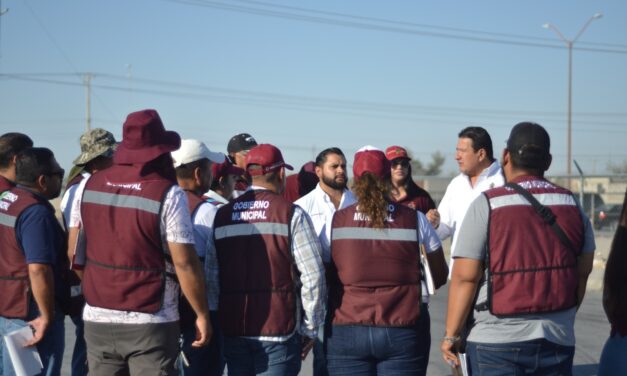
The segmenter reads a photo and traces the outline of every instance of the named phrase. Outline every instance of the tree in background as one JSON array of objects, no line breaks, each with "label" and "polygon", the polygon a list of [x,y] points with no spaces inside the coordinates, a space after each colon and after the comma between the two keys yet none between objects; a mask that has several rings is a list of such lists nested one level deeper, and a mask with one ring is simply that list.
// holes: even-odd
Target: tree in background
[{"label": "tree in background", "polygon": [[412,153],[410,152],[411,161],[412,173],[413,175],[434,176],[439,175],[442,171],[442,167],[445,161],[445,157],[439,150],[431,154],[431,162],[425,167],[422,162],[418,159],[411,156]]},{"label": "tree in background", "polygon": [[627,174],[627,160],[625,160],[621,163],[617,163],[609,162],[607,166],[608,171],[615,174]]}]

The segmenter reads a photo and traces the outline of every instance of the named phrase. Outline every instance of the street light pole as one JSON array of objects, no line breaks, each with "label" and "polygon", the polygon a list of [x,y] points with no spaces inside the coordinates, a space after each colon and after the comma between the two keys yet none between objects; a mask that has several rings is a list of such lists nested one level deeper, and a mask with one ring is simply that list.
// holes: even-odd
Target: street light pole
[{"label": "street light pole", "polygon": [[547,23],[542,26],[547,29],[552,29],[566,45],[568,49],[568,92],[567,127],[567,173],[569,181],[572,174],[572,168],[571,164],[572,158],[572,52],[574,43],[575,43],[587,28],[591,22],[602,17],[602,13],[597,13],[590,17],[572,41],[566,38],[554,24]]}]

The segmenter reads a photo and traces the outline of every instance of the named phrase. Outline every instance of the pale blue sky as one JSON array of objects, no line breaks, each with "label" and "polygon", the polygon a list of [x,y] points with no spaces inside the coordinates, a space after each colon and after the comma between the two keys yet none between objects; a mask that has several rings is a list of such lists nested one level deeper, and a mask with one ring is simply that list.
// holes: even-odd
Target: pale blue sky
[{"label": "pale blue sky", "polygon": [[[353,152],[368,143],[382,148],[395,144],[408,147],[425,163],[436,150],[446,154],[445,176],[457,171],[453,154],[459,130],[469,125],[483,125],[491,134],[499,157],[510,129],[518,121],[533,120],[545,126],[552,136],[554,161],[550,174],[566,172],[567,51],[554,32],[540,27],[547,21],[557,26],[567,38],[573,38],[593,13],[602,12],[604,17],[593,22],[575,45],[573,64],[573,155],[587,173],[604,173],[608,162],[627,161],[627,1],[606,1],[344,1],[140,0],[136,1],[2,0],[2,7],[10,10],[0,17],[0,103],[0,133],[19,130],[30,135],[38,145],[51,147],[65,168],[79,152],[78,139],[85,128],[85,89],[75,72],[93,72],[92,126],[106,128],[120,138],[123,120],[129,112],[144,108],[157,108],[167,128],[178,131],[184,138],[199,138],[213,150],[225,151],[228,139],[236,133],[249,132],[260,142],[273,143],[281,148],[287,161],[298,167],[327,146],[341,146],[351,163]],[[42,73],[36,76],[5,76],[20,73]]]}]

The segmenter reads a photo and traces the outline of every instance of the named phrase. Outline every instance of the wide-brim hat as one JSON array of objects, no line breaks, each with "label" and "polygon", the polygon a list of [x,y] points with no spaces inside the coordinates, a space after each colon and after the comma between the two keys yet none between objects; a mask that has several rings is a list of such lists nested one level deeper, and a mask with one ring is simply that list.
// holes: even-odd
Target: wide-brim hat
[{"label": "wide-brim hat", "polygon": [[113,157],[116,164],[128,164],[145,163],[155,159],[163,154],[171,152],[178,149],[181,143],[181,139],[177,132],[171,131],[166,131],[160,118],[156,110],[148,109],[129,114],[123,126],[123,137],[122,141],[117,148]]},{"label": "wide-brim hat", "polygon": [[81,135],[80,140],[81,154],[73,161],[73,165],[82,166],[88,163],[98,157],[112,157],[118,145],[112,133],[100,128],[97,128],[90,130]]}]

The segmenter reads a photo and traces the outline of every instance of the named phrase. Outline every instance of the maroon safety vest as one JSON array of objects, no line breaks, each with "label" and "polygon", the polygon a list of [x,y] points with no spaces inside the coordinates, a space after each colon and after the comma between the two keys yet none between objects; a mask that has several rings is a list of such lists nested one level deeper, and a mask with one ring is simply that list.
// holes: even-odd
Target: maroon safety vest
[{"label": "maroon safety vest", "polygon": [[86,184],[81,203],[81,215],[86,241],[86,261],[83,280],[83,292],[88,303],[93,306],[118,310],[151,313],[157,312],[162,307],[166,276],[165,259],[160,228],[160,214],[165,196],[174,182],[154,173],[141,176],[138,167],[117,165],[93,174]]},{"label": "maroon safety vest", "polygon": [[294,209],[294,205],[273,192],[263,190],[249,191],[218,210],[214,224],[214,234],[220,275],[220,290],[218,314],[221,328],[226,336],[280,336],[293,333],[296,323],[296,306],[294,261],[291,252],[290,224]]},{"label": "maroon safety vest", "polygon": [[571,192],[539,177],[524,176],[513,181],[532,194],[543,205],[551,209],[555,215],[557,223],[563,230],[575,249],[570,249],[562,243],[550,225],[545,222],[524,197],[509,187],[499,187],[484,192],[489,202],[490,209],[488,239],[488,307],[492,314],[505,316],[532,313],[554,312],[574,307],[577,303],[577,288],[578,284],[577,259],[581,252],[584,240],[583,221],[580,211]]},{"label": "maroon safety vest", "polygon": [[17,240],[15,227],[20,216],[27,208],[39,204],[44,205],[54,214],[54,209],[48,201],[25,189],[15,187],[0,194],[0,290],[2,294],[0,301],[0,316],[7,318],[16,318],[25,319],[28,315],[31,296],[27,265],[24,253]]},{"label": "maroon safety vest", "polygon": [[420,297],[420,269],[418,224],[416,211],[399,204],[389,204],[389,215],[383,229],[373,228],[367,216],[357,210],[357,203],[336,212],[333,218],[331,233],[331,254],[340,284],[334,284],[331,295],[340,299],[332,303],[333,324],[406,327],[415,324],[419,317]]},{"label": "maroon safety vest", "polygon": [[0,193],[4,191],[8,190],[14,187],[15,185],[13,182],[2,176],[0,176]]}]

